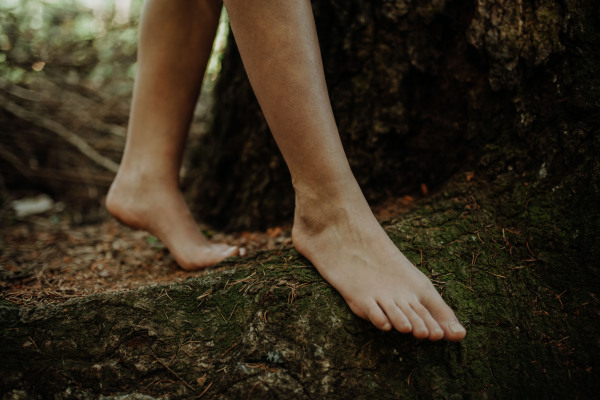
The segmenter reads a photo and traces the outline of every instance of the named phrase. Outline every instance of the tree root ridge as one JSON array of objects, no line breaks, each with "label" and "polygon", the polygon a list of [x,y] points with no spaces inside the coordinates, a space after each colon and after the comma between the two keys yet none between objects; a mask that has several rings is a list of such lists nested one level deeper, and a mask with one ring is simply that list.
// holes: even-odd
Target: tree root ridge
[{"label": "tree root ridge", "polygon": [[[525,200],[513,177],[500,176],[494,182],[456,182],[402,219],[388,222],[386,231],[412,262],[427,273],[469,332],[461,343],[425,342],[394,332],[381,332],[352,314],[339,294],[320,278],[295,252],[262,253],[255,258],[228,261],[207,275],[174,284],[146,287],[126,292],[74,298],[62,303],[28,307],[0,301],[0,360],[0,390],[5,393],[42,396],[94,398],[119,393],[176,399],[193,397],[230,399],[249,398],[399,398],[476,396],[505,397],[570,397],[574,393],[587,398],[598,384],[593,377],[594,361],[600,353],[589,328],[595,326],[599,307],[593,290],[598,284],[587,263],[575,263],[579,250],[577,243],[562,234],[564,219],[539,216],[539,207],[571,191],[567,184],[560,190],[532,192]],[[563,279],[564,265],[569,265],[569,279]],[[478,208],[472,206],[473,193],[477,193]],[[528,205],[519,212],[519,203]]]}]

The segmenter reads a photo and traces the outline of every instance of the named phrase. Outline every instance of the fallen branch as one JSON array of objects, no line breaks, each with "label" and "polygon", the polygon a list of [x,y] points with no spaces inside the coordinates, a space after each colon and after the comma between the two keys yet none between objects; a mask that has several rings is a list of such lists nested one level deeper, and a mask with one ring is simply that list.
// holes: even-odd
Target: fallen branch
[{"label": "fallen branch", "polygon": [[[79,108],[75,113],[70,112],[77,120],[81,121],[80,125],[89,127],[100,132],[105,132],[123,138],[126,136],[126,129],[118,125],[102,122],[97,116],[98,103],[72,91],[66,91],[50,81],[45,82],[50,88],[39,91],[35,91],[12,84],[0,78],[0,89],[13,96],[29,101],[38,103],[52,101],[55,97],[56,91],[61,91],[61,99],[66,95],[68,103],[78,104]],[[97,111],[93,114],[86,110],[92,108]]]},{"label": "fallen branch", "polygon": [[116,173],[118,169],[118,164],[111,160],[103,156],[99,153],[84,140],[61,124],[32,112],[27,110],[12,102],[0,94],[0,101],[5,109],[21,119],[53,132],[79,150],[79,151],[97,164],[112,172]]}]

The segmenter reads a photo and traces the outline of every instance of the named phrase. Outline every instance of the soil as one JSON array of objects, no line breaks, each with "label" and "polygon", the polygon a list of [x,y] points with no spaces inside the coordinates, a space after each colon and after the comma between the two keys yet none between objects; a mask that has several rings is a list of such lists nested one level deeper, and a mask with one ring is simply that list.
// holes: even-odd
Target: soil
[{"label": "soil", "polygon": [[[163,244],[148,233],[127,228],[102,211],[91,223],[82,223],[66,211],[58,211],[18,218],[14,214],[9,201],[0,211],[0,299],[23,305],[35,305],[60,302],[90,294],[123,291],[149,285],[180,281],[214,272],[220,266],[192,272],[181,270]],[[200,225],[211,241],[236,245],[241,249],[242,256],[248,256],[258,252],[292,247],[291,225],[276,226],[261,232],[246,232],[226,233],[213,231]],[[412,196],[406,196],[390,200],[373,210],[380,220],[396,217],[409,209],[415,200]]]}]

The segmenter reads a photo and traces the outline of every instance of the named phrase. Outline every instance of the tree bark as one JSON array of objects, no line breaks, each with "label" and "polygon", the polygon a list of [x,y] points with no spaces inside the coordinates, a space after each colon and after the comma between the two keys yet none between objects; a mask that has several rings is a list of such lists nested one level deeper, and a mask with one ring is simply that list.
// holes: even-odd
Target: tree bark
[{"label": "tree bark", "polygon": [[[127,398],[147,399],[156,398],[284,399],[511,398],[592,398],[598,389],[598,290],[597,253],[583,254],[582,247],[598,239],[597,231],[584,230],[582,208],[592,205],[582,198],[573,196],[572,180],[563,177],[556,192],[546,192],[535,189],[545,179],[533,173],[524,177],[512,171],[494,177],[456,178],[438,194],[407,215],[385,224],[386,230],[406,255],[432,279],[469,331],[463,343],[427,343],[399,333],[382,333],[352,314],[341,297],[295,251],[258,253],[254,258],[231,261],[204,277],[170,285],[148,287],[123,293],[98,295],[35,307],[17,306],[6,302],[0,303],[0,390],[11,399],[52,398],[58,399]],[[579,235],[574,237],[573,225],[578,225]]]},{"label": "tree bark", "polygon": [[[61,304],[27,307],[0,302],[0,390],[8,399],[35,398],[162,398],[357,398],[592,398],[598,392],[600,348],[597,338],[599,305],[600,177],[600,74],[600,9],[595,0],[559,1],[480,0],[468,3],[451,1],[332,1],[315,3],[332,98],[344,140],[359,178],[367,191],[396,193],[418,183],[439,184],[438,193],[421,201],[412,211],[384,224],[389,235],[407,256],[430,277],[469,331],[463,343],[427,343],[399,333],[382,333],[353,315],[340,297],[295,251],[264,253],[222,264],[210,275],[181,283],[71,300]],[[257,108],[249,104],[252,96],[228,50],[215,128],[207,143],[213,153],[201,181],[194,183],[195,198],[220,207],[212,220],[239,227],[277,222],[292,203],[286,176]],[[224,213],[250,216],[245,219],[225,219]]]},{"label": "tree bark", "polygon": [[[415,193],[423,182],[434,190],[460,169],[471,169],[478,163],[483,147],[491,143],[501,143],[512,136],[536,137],[559,124],[569,124],[571,108],[588,110],[595,103],[592,82],[595,68],[589,59],[597,39],[597,5],[591,0],[539,0],[531,3],[518,0],[427,1],[399,0],[324,0],[313,2],[331,100],[346,150],[355,174],[372,204],[392,196]],[[287,169],[270,134],[246,77],[234,41],[230,39],[217,89],[216,116],[212,130],[199,145],[196,153],[197,167],[189,176],[194,178],[186,185],[200,218],[217,226],[232,229],[265,228],[291,219],[293,212],[293,193]]]}]

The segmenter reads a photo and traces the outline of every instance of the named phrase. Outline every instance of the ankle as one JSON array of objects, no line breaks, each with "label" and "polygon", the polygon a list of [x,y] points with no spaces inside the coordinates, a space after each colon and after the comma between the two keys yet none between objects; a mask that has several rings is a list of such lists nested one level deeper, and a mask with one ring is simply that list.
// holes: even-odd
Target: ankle
[{"label": "ankle", "polygon": [[351,180],[333,182],[327,185],[311,186],[294,185],[296,190],[294,225],[296,236],[300,233],[318,234],[331,226],[346,225],[352,221],[368,221],[374,218],[367,202],[353,176]]},{"label": "ankle", "polygon": [[165,166],[158,163],[145,162],[131,163],[124,160],[121,164],[118,172],[113,183],[139,186],[178,186],[179,182],[179,170],[173,167]]},{"label": "ankle", "polygon": [[312,206],[313,205],[325,204],[340,205],[348,203],[352,203],[363,198],[362,192],[353,175],[349,174],[338,178],[326,179],[314,179],[307,181],[293,178],[292,183],[295,191],[296,199],[296,206],[301,206],[305,204]]}]

